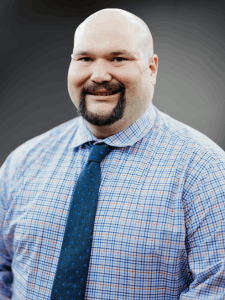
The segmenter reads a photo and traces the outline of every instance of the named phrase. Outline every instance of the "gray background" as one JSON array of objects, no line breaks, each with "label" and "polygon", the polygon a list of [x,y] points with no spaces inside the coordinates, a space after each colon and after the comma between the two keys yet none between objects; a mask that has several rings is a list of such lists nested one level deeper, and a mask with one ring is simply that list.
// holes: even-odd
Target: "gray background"
[{"label": "gray background", "polygon": [[120,8],[130,11],[144,20],[148,25],[153,35],[155,52],[159,57],[159,69],[153,102],[160,110],[203,133],[217,143],[221,148],[225,149],[224,128],[225,121],[224,110],[225,29],[224,6],[223,1],[173,1],[169,0],[165,1],[116,1],[28,0],[0,0],[0,63],[1,67],[0,78],[0,166],[4,161],[9,153],[24,142],[52,128],[77,116],[76,110],[69,97],[67,90],[67,75],[73,44],[74,30],[86,17],[100,9],[108,7]]}]

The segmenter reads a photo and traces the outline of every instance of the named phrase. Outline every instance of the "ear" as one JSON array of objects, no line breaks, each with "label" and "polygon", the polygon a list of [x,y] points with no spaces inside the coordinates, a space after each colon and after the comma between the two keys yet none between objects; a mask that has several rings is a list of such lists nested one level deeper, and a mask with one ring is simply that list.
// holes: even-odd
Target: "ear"
[{"label": "ear", "polygon": [[156,79],[158,70],[158,56],[155,54],[154,54],[151,59],[149,63],[149,67],[151,71],[150,78],[151,76],[151,80],[153,87],[156,83]]}]

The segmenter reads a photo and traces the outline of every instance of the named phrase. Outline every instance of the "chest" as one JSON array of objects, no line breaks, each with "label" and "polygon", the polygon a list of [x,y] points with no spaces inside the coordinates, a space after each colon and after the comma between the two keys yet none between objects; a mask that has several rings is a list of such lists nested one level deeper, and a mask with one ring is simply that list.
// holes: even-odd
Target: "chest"
[{"label": "chest", "polygon": [[[106,161],[101,164],[101,181],[94,227],[93,243],[104,246],[109,245],[117,250],[125,248],[132,253],[137,251],[147,254],[157,254],[168,250],[168,244],[174,243],[178,252],[184,247],[185,233],[184,215],[182,204],[182,188],[184,177],[180,165],[168,160],[166,164],[153,159],[141,158],[137,161],[125,157],[125,159],[114,159]],[[44,240],[48,246],[45,251],[47,255],[50,248],[55,250],[55,256],[59,254],[69,211],[70,204],[77,179],[84,165],[84,160],[78,158],[74,160],[69,160],[58,166],[49,164],[44,168],[39,168],[35,175],[31,176],[31,172],[25,173],[24,177],[12,194],[12,204],[8,216],[8,226],[6,232],[10,233],[9,245],[13,255],[17,252],[26,254],[28,247],[32,253],[42,253],[41,245]],[[176,250],[172,255],[177,256]]]}]

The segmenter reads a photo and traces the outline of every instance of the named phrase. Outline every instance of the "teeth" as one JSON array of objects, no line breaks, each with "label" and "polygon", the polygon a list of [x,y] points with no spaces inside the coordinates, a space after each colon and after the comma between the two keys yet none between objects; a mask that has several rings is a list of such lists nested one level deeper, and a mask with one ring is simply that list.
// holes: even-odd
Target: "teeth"
[{"label": "teeth", "polygon": [[103,96],[107,96],[112,94],[110,93],[93,93],[93,95]]},{"label": "teeth", "polygon": [[[113,94],[113,92],[96,92],[96,93],[92,93],[93,95],[98,95],[98,96],[108,96],[108,95],[112,95]],[[115,93],[115,92],[114,93]]]}]

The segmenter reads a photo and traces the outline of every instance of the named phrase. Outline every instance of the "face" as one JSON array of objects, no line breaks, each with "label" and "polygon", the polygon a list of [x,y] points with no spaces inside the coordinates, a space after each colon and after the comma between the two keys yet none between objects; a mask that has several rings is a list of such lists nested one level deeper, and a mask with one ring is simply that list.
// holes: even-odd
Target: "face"
[{"label": "face", "polygon": [[97,136],[101,137],[113,134],[124,129],[137,120],[145,111],[151,102],[153,94],[154,78],[155,73],[151,69],[151,63],[155,63],[154,57],[149,61],[141,46],[141,43],[133,38],[130,33],[122,30],[120,26],[116,27],[114,22],[113,26],[99,24],[90,26],[90,24],[86,26],[75,35],[75,43],[68,75],[68,88],[71,99],[77,108],[79,113],[85,120],[90,130]]}]

